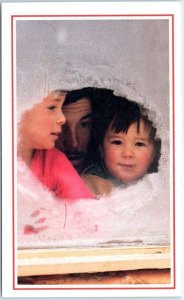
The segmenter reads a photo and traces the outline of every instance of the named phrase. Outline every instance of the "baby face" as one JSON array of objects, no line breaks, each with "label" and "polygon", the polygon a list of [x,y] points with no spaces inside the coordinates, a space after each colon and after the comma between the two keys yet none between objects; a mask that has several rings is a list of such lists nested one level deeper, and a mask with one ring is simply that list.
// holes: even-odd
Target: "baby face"
[{"label": "baby face", "polygon": [[35,105],[29,110],[24,113],[20,126],[20,134],[24,143],[24,147],[30,149],[50,149],[55,146],[55,142],[58,138],[60,133],[61,133],[62,127],[66,120],[64,115],[62,111],[62,107],[64,100],[64,96],[56,92],[53,92],[41,102]]},{"label": "baby face", "polygon": [[154,146],[149,137],[149,130],[145,126],[143,121],[141,119],[139,131],[138,133],[137,127],[137,123],[133,123],[128,129],[127,133],[120,132],[116,133],[109,127],[104,137],[102,148],[103,157],[105,166],[109,173],[121,181],[126,184],[134,181],[142,177],[147,171],[153,159],[154,155]]}]

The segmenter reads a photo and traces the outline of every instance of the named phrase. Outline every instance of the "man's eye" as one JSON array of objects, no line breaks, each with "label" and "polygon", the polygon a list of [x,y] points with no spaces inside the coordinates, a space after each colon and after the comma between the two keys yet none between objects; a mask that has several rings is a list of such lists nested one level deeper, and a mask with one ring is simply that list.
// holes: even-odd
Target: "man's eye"
[{"label": "man's eye", "polygon": [[135,145],[139,147],[145,147],[147,145],[145,143],[141,142],[137,142]]},{"label": "man's eye", "polygon": [[111,144],[117,145],[121,145],[122,143],[122,141],[118,140],[115,140],[111,141]]},{"label": "man's eye", "polygon": [[49,110],[53,110],[57,107],[55,105],[52,105],[47,107]]},{"label": "man's eye", "polygon": [[85,128],[90,128],[91,126],[91,122],[87,121],[85,122],[80,123],[80,127]]}]

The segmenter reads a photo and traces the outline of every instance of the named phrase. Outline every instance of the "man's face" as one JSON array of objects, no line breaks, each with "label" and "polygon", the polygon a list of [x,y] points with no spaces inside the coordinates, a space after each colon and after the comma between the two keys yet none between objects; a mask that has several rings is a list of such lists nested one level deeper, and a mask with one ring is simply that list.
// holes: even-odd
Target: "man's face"
[{"label": "man's face", "polygon": [[56,143],[56,147],[60,150],[64,152],[75,168],[79,173],[84,169],[87,161],[87,149],[90,141],[91,135],[91,104],[89,98],[82,98],[77,101],[73,103],[67,105],[63,107],[63,112],[66,118],[66,124],[63,126],[62,133]]}]

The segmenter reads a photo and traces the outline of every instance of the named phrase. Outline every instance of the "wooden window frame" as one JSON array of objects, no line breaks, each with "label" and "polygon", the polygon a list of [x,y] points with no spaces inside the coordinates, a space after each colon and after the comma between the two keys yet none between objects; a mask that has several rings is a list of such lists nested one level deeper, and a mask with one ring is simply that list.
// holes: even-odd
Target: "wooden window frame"
[{"label": "wooden window frame", "polygon": [[45,249],[22,249],[17,251],[17,276],[24,276],[47,275],[60,274],[87,273],[118,271],[130,270],[151,269],[170,269],[171,267],[170,246],[148,246],[146,247],[131,247],[97,248],[61,248]]}]

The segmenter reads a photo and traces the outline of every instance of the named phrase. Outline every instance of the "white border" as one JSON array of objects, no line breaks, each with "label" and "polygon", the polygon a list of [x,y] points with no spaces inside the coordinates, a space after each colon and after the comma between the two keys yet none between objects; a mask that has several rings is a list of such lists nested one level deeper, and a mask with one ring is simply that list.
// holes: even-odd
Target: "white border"
[{"label": "white border", "polygon": [[[177,103],[175,103],[175,119],[180,120],[176,124],[176,146],[178,145],[180,136],[179,133],[181,129],[181,118],[177,117],[181,115],[180,80],[180,70],[179,59],[181,54],[179,51],[178,43],[180,40],[180,31],[181,27],[179,22],[181,9],[179,2],[171,1],[163,2],[130,2],[132,3],[110,2],[72,2],[72,7],[70,2],[50,3],[22,3],[6,3],[2,4],[2,85],[2,141],[3,139],[2,152],[3,156],[2,161],[2,177],[3,217],[3,233],[2,262],[4,263],[2,268],[3,280],[3,297],[23,297],[27,296],[38,297],[53,297],[53,290],[13,290],[12,263],[13,265],[12,254],[12,177],[11,171],[12,169],[12,147],[11,143],[12,125],[10,121],[12,118],[11,114],[12,110],[11,105],[11,47],[11,15],[52,15],[65,14],[69,15],[74,14],[78,15],[83,14],[125,14],[175,14],[175,99],[177,99]],[[181,233],[180,229],[181,225],[180,221],[180,201],[181,187],[180,183],[176,181],[176,229],[176,258],[177,256],[176,265],[177,273],[176,281],[177,285],[175,290],[164,290],[160,289],[156,290],[128,290],[124,289],[120,290],[100,290],[96,289],[90,290],[54,290],[54,297],[69,297],[73,296],[88,297],[89,295],[95,297],[105,296],[109,297],[118,296],[126,296],[130,297],[137,296],[145,297],[152,296],[160,297],[165,296],[169,297],[181,295],[180,268],[181,261],[180,244]],[[176,162],[176,179],[181,177],[180,161],[177,155]],[[179,158],[181,153],[179,152]]]}]

